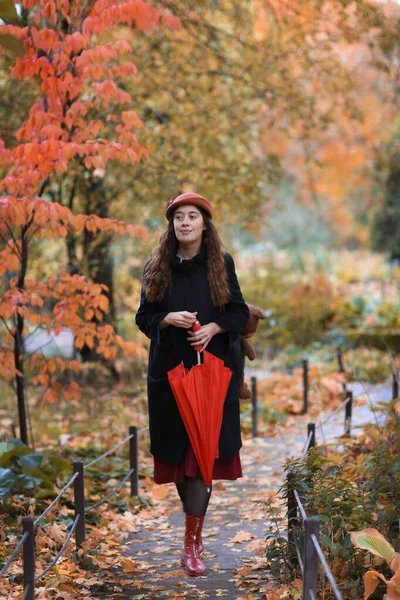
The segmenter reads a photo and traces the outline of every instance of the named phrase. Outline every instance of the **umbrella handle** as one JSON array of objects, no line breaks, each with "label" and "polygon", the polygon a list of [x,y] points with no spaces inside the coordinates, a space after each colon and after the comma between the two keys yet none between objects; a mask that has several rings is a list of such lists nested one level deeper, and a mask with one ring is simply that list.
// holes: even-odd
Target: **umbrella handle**
[{"label": "umbrella handle", "polygon": [[[197,319],[191,328],[193,332],[196,332],[200,330],[201,326],[200,322]],[[201,351],[202,347],[201,343],[197,345],[193,346],[194,350],[197,352]]]}]

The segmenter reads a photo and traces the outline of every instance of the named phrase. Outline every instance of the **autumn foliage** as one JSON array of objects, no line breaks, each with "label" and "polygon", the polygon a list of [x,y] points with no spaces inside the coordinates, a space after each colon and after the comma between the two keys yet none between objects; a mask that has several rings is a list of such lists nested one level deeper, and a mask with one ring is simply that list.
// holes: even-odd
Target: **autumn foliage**
[{"label": "autumn foliage", "polygon": [[[7,13],[11,21],[0,26],[0,51],[17,53],[11,76],[21,80],[27,77],[39,86],[38,99],[31,107],[28,118],[17,130],[13,147],[7,147],[0,138],[0,270],[1,282],[0,317],[5,331],[1,341],[0,376],[15,384],[20,410],[20,424],[23,429],[25,367],[23,340],[34,328],[57,334],[66,327],[72,332],[77,350],[86,345],[106,360],[113,360],[119,351],[136,354],[142,351],[138,345],[125,341],[109,324],[101,323],[109,305],[105,287],[87,280],[83,276],[66,272],[51,274],[43,280],[36,280],[30,273],[31,246],[53,239],[62,239],[85,230],[93,234],[133,235],[143,239],[147,232],[141,227],[91,214],[75,214],[49,192],[54,181],[60,187],[69,178],[79,176],[78,166],[92,173],[96,169],[105,170],[111,162],[135,164],[149,155],[136,138],[136,130],[144,126],[132,107],[133,101],[122,85],[125,79],[136,73],[131,44],[115,36],[122,25],[150,32],[162,25],[174,28],[180,24],[175,17],[162,15],[141,0],[72,2],[62,0],[41,2],[28,0],[22,2],[22,15],[19,19],[10,0]],[[43,387],[43,400],[56,401],[62,392],[65,398],[79,397],[78,386],[72,381],[63,391],[56,378],[59,372],[79,370],[79,363],[56,358],[48,360],[40,353],[30,358],[29,369],[35,371],[34,383]]]}]

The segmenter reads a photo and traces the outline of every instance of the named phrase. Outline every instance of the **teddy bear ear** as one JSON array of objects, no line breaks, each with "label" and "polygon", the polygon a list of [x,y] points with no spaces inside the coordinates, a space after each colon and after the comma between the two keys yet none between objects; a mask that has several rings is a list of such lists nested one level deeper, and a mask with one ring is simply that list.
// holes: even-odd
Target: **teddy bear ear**
[{"label": "teddy bear ear", "polygon": [[257,306],[251,304],[247,304],[248,307],[250,311],[251,316],[252,316],[258,319],[265,319],[265,314],[264,310]]}]

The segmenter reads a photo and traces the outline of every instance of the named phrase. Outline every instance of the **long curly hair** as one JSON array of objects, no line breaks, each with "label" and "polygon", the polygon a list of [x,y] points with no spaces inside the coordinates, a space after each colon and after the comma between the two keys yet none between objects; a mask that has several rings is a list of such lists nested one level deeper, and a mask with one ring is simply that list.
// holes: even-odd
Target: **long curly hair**
[{"label": "long curly hair", "polygon": [[[153,250],[150,259],[146,267],[143,279],[143,287],[146,298],[151,302],[160,302],[171,287],[171,258],[177,251],[179,244],[175,234],[172,214],[167,225],[160,237],[158,245]],[[211,220],[203,210],[199,208],[203,217],[205,228],[202,241],[207,251],[208,278],[212,303],[222,309],[228,303],[229,291],[224,256],[224,247],[217,231]]]}]

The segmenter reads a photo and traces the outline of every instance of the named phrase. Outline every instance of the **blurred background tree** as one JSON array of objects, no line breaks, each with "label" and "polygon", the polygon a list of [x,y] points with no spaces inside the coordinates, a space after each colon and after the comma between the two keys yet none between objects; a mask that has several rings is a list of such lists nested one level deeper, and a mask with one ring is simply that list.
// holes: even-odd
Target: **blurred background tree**
[{"label": "blurred background tree", "polygon": [[372,223],[371,234],[372,249],[386,253],[392,261],[400,262],[400,145],[400,132],[398,130],[396,135],[386,144],[379,149],[379,155],[376,159],[377,193],[379,199],[379,203],[376,209]]},{"label": "blurred background tree", "polygon": [[[304,253],[314,253],[323,268],[333,263],[328,252],[339,248],[366,249],[370,244],[371,214],[377,211],[378,198],[382,197],[383,181],[377,183],[376,168],[379,152],[392,136],[398,113],[398,74],[397,70],[399,5],[394,2],[297,0],[289,3],[283,0],[206,0],[199,5],[177,0],[153,0],[154,8],[180,18],[181,28],[173,33],[164,27],[150,34],[124,24],[103,35],[104,43],[130,42],[132,49],[123,60],[134,60],[139,72],[133,77],[122,77],[121,86],[133,99],[132,105],[144,123],[138,139],[149,151],[150,157],[136,165],[111,162],[104,168],[87,167],[78,160],[62,178],[54,178],[45,190],[46,198],[68,206],[75,213],[88,213],[144,224],[150,233],[149,240],[121,239],[110,234],[76,233],[68,235],[63,245],[47,241],[35,250],[35,267],[38,271],[64,263],[71,273],[79,273],[107,286],[110,303],[107,319],[121,331],[135,337],[133,322],[142,267],[164,224],[164,205],[170,197],[192,188],[210,197],[215,207],[215,218],[229,249],[239,250],[254,245],[262,253],[268,245],[285,250],[292,256],[292,268],[308,269]],[[9,74],[13,59],[7,51],[0,55],[0,86],[2,94],[0,125],[7,148],[13,146],[13,135],[27,115],[38,92],[37,83],[14,81]],[[96,118],[120,117],[121,108],[115,106],[98,112]],[[111,119],[105,138],[111,141],[116,135]],[[29,12],[19,15],[20,23],[29,21]]]}]

